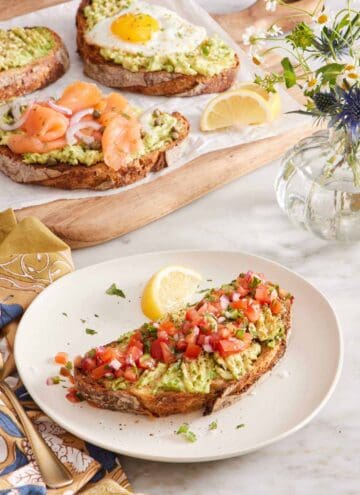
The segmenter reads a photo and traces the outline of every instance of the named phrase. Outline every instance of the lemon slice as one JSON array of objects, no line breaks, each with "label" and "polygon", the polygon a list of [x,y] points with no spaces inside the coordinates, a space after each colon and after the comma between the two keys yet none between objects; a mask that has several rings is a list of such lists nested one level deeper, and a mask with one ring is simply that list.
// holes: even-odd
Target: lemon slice
[{"label": "lemon slice", "polygon": [[279,93],[269,93],[262,87],[254,83],[239,83],[232,89],[219,95],[210,101],[204,111],[201,118],[200,127],[202,131],[209,131],[237,125],[242,126],[269,123],[279,116],[281,112],[281,101]]},{"label": "lemon slice", "polygon": [[185,304],[194,293],[202,279],[200,274],[190,269],[179,266],[167,266],[162,269],[152,276],[147,283],[143,292],[141,303],[143,313],[150,319],[154,321],[157,320],[167,313],[175,311]]}]

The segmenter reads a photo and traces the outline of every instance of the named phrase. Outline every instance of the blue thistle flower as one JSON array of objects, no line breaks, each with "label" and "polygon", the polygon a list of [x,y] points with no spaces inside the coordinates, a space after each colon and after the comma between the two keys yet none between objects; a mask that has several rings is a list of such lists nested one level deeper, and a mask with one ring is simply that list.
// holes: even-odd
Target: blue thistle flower
[{"label": "blue thistle flower", "polygon": [[341,111],[331,119],[330,126],[336,126],[338,129],[343,128],[347,130],[351,138],[352,142],[358,144],[360,137],[360,88],[358,85],[354,85],[347,91],[342,90],[342,100]]}]

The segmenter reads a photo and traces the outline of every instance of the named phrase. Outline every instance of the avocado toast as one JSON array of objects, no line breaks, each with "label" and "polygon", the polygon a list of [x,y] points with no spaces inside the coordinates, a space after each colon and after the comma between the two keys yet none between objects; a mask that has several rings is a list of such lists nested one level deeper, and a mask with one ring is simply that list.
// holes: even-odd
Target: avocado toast
[{"label": "avocado toast", "polygon": [[84,73],[105,85],[150,95],[166,95],[192,96],[209,93],[222,92],[233,85],[240,62],[237,54],[224,42],[216,36],[211,37],[207,36],[205,29],[187,22],[174,12],[140,0],[82,0],[76,17],[78,50],[84,61]]},{"label": "avocado toast", "polygon": [[141,113],[139,109],[133,106],[119,93],[102,94],[95,84],[76,81],[67,87],[59,99],[49,99],[21,104],[14,103],[3,107],[0,112],[0,170],[16,182],[55,187],[65,189],[83,189],[104,190],[128,185],[144,177],[151,171],[157,171],[167,166],[167,153],[182,142],[189,134],[189,124],[185,117],[176,111],[171,114],[157,110]]},{"label": "avocado toast", "polygon": [[293,297],[288,293],[274,284],[265,280],[264,275],[248,272],[242,273],[229,284],[208,291],[200,301],[164,318],[157,322],[146,323],[139,328],[123,335],[116,341],[89,351],[83,356],[75,359],[75,385],[77,393],[94,405],[103,408],[141,414],[147,414],[160,417],[202,409],[207,414],[231,404],[236,400],[276,364],[285,352],[290,329],[290,316]]},{"label": "avocado toast", "polygon": [[46,86],[60,78],[67,70],[69,66],[69,55],[60,37],[51,29],[44,27],[18,27],[7,30],[0,28],[0,103],[35,91]]}]

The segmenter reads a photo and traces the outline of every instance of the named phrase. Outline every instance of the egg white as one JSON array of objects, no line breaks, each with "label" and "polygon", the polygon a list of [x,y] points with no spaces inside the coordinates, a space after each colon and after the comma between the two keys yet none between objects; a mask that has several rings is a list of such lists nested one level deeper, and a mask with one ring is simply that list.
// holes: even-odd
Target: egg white
[{"label": "egg white", "polygon": [[[146,56],[152,56],[161,53],[167,54],[192,52],[205,40],[207,36],[205,28],[191,24],[176,13],[162,6],[150,4],[140,0],[134,0],[129,8],[123,10],[116,15],[99,21],[91,30],[86,33],[86,41],[90,44],[103,48],[116,49],[136,54],[140,53]],[[111,23],[120,16],[129,13],[137,14],[141,13],[150,15],[158,21],[160,27],[159,31],[153,33],[152,37],[149,41],[142,43],[126,42],[115,36],[111,31]]]}]

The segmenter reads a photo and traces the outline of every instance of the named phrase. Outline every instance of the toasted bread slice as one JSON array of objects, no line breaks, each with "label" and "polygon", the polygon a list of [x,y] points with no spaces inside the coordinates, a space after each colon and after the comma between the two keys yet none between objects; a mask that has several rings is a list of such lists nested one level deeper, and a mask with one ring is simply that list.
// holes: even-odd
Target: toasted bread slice
[{"label": "toasted bread slice", "polygon": [[[292,297],[287,297],[282,299],[283,306],[281,319],[284,331],[281,339],[276,340],[275,344],[270,347],[267,342],[261,343],[261,351],[249,371],[244,374],[237,380],[222,379],[218,377],[212,381],[209,393],[196,393],[160,390],[154,391],[146,387],[139,387],[135,384],[123,390],[112,390],[106,387],[103,382],[94,379],[90,374],[75,366],[75,385],[77,390],[87,401],[101,408],[160,417],[202,409],[206,415],[232,404],[240,398],[253,385],[276,365],[285,352],[290,332]],[[105,347],[116,349],[120,341],[115,341]]]},{"label": "toasted bread slice", "polygon": [[150,172],[155,172],[167,167],[167,156],[170,151],[181,143],[189,134],[189,123],[186,118],[177,112],[171,113],[178,121],[182,123],[178,138],[158,149],[130,162],[125,169],[114,170],[101,161],[92,166],[59,164],[50,166],[41,164],[27,164],[22,160],[22,156],[14,153],[6,146],[0,146],[0,170],[14,181],[19,183],[34,184],[70,190],[77,189],[105,190],[125,186],[144,178]]},{"label": "toasted bread slice", "polygon": [[[38,57],[23,65],[5,70],[0,70],[0,102],[5,102],[13,98],[28,94],[47,86],[61,77],[66,72],[69,67],[69,56],[67,50],[60,37],[53,31],[48,28],[40,28],[47,31],[48,35],[53,38],[53,46],[44,56]],[[2,32],[4,37],[13,30]],[[24,28],[24,32],[34,29],[38,28]],[[15,52],[12,59],[19,55]]]},{"label": "toasted bread slice", "polygon": [[84,15],[84,9],[91,4],[91,0],[82,0],[78,10],[76,19],[77,31],[77,40],[78,50],[84,62],[84,73],[88,76],[107,86],[148,95],[159,96],[169,96],[173,95],[184,96],[195,96],[203,94],[222,92],[230,88],[235,80],[240,63],[238,56],[235,53],[233,66],[213,76],[207,76],[199,74],[192,75],[163,71],[140,71],[134,72],[126,69],[120,65],[105,59],[100,53],[99,46],[88,44],[85,38],[86,26],[86,19]]}]

